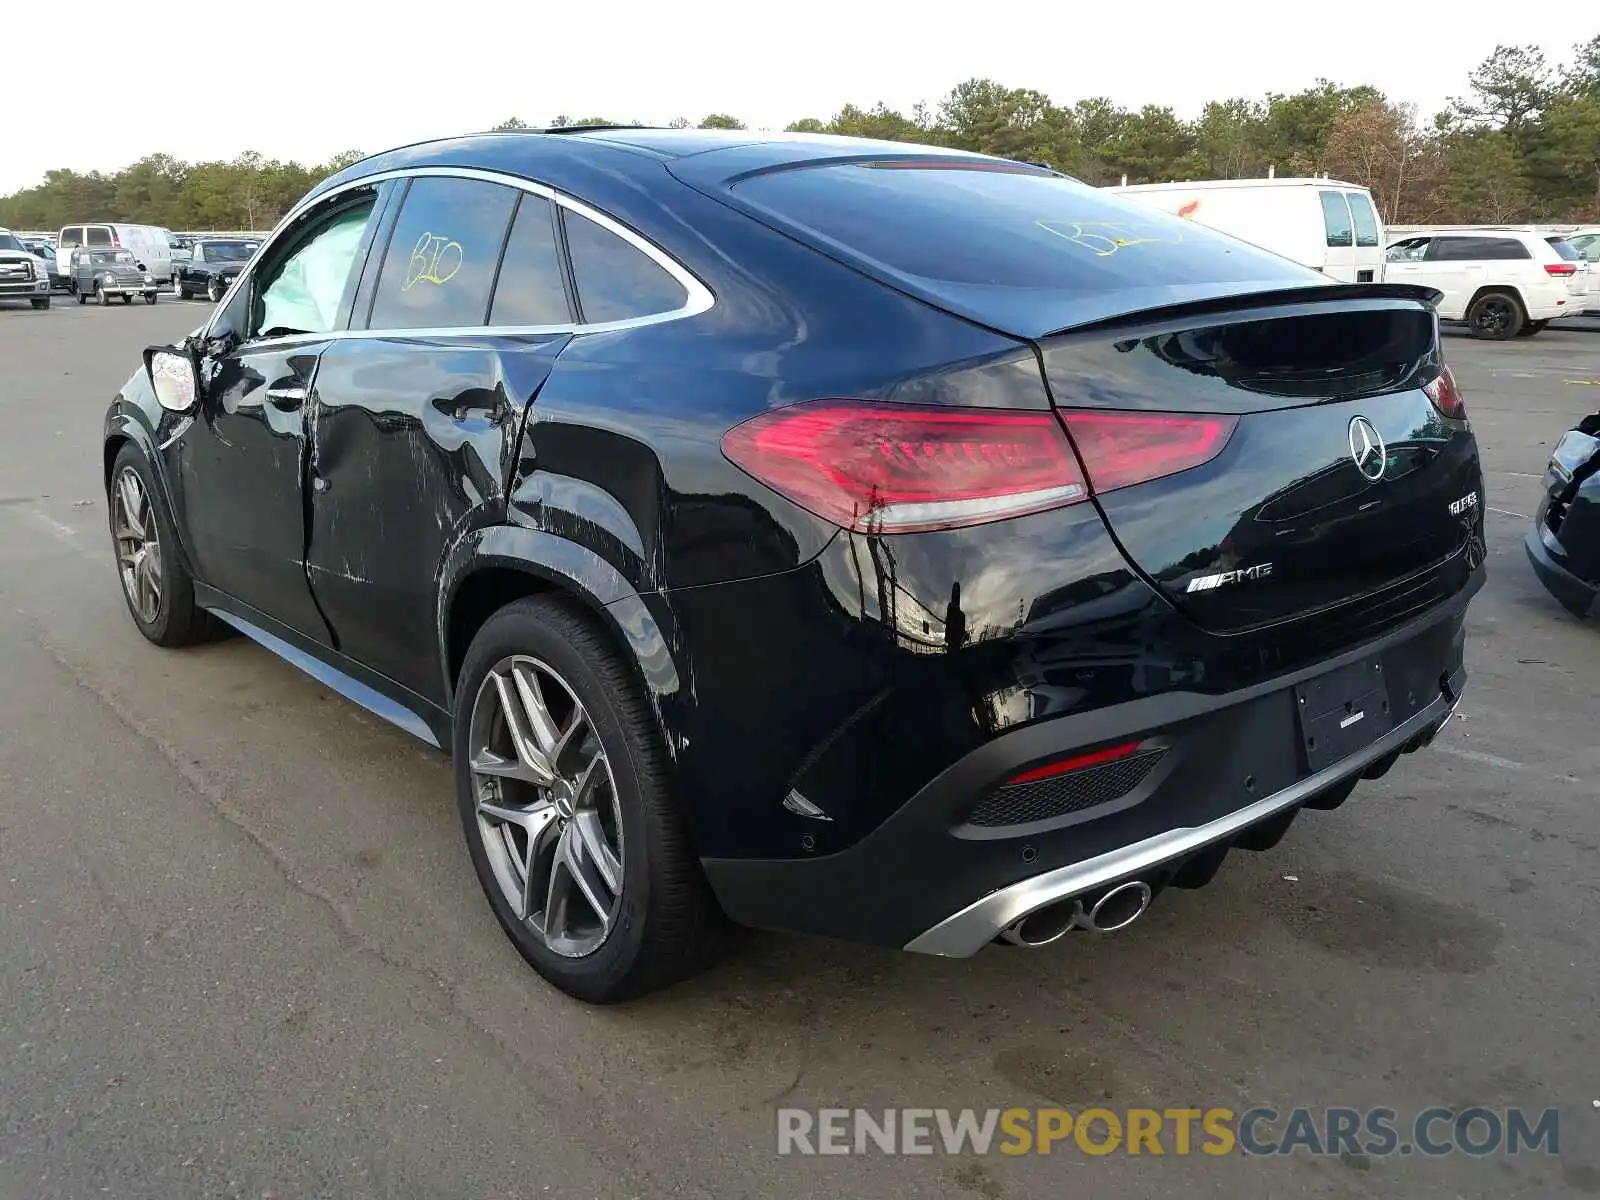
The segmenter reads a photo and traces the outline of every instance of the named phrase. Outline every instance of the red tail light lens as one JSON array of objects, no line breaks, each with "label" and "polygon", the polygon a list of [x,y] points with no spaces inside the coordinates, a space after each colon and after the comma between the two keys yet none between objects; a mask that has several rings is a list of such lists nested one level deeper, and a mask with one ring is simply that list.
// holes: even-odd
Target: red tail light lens
[{"label": "red tail light lens", "polygon": [[1549,275],[1555,277],[1566,277],[1574,275],[1577,269],[1576,264],[1568,262],[1545,264],[1544,268]]},{"label": "red tail light lens", "polygon": [[971,525],[1084,501],[1090,493],[1067,438],[1053,413],[957,408],[923,408],[883,402],[822,400],[793,405],[760,415],[730,430],[721,441],[725,455],[737,466],[806,509],[845,528],[862,532],[895,533]]},{"label": "red tail light lens", "polygon": [[1095,492],[1102,493],[1180,472],[1204,464],[1222,452],[1237,425],[1237,417],[1230,416],[1079,410],[1063,410],[1062,414]]},{"label": "red tail light lens", "polygon": [[1439,413],[1447,418],[1463,421],[1467,420],[1467,412],[1461,391],[1449,367],[1444,365],[1438,377],[1425,386],[1424,390]]}]

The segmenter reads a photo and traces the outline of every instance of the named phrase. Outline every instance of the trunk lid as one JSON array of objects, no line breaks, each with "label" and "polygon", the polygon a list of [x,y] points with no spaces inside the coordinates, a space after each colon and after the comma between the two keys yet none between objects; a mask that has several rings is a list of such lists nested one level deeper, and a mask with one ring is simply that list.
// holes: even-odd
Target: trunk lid
[{"label": "trunk lid", "polygon": [[[1387,617],[1397,619],[1454,591],[1461,559],[1482,558],[1482,486],[1476,444],[1467,421],[1444,416],[1425,389],[1441,372],[1436,320],[1420,289],[1357,285],[1325,288],[1314,302],[1300,295],[1237,297],[1175,308],[1043,339],[1039,351],[1055,405],[1066,412],[1107,410],[1227,415],[1234,423],[1224,449],[1204,465],[1097,495],[1108,526],[1130,560],[1180,610],[1207,630],[1232,633],[1336,609],[1382,594]],[[1405,606],[1386,603],[1400,594],[1411,598]]]}]

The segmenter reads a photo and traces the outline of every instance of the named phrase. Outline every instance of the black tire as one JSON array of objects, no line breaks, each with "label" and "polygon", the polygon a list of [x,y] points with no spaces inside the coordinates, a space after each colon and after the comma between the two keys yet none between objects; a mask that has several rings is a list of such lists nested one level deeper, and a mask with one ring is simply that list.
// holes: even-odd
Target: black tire
[{"label": "black tire", "polygon": [[110,294],[97,282],[95,286],[95,293],[98,303],[102,306],[109,306],[111,301]]},{"label": "black tire", "polygon": [[158,301],[158,293],[153,291],[144,293],[144,299],[147,305],[155,305]]},{"label": "black tire", "polygon": [[112,536],[114,561],[120,554],[115,530],[116,508],[112,494],[124,470],[132,470],[138,475],[158,531],[162,593],[160,605],[153,621],[146,621],[136,609],[124,586],[119,585],[131,618],[144,636],[159,647],[179,647],[213,640],[223,631],[213,615],[195,604],[193,578],[182,559],[174,527],[164,505],[146,456],[132,443],[123,445],[114,462],[107,491],[108,530]]},{"label": "black tire", "polygon": [[[674,983],[712,963],[728,943],[732,929],[716,904],[674,797],[665,753],[641,688],[594,620],[563,598],[537,597],[516,601],[491,616],[471,643],[456,686],[453,757],[461,821],[475,870],[497,919],[520,953],[548,982],[577,999],[600,1004],[627,1000]],[[472,710],[490,668],[513,654],[532,655],[559,673],[585,708],[611,766],[620,813],[622,842],[622,890],[615,925],[598,948],[580,959],[557,955],[515,912],[495,878],[484,845],[471,770]]]},{"label": "black tire", "polygon": [[131,293],[123,292],[121,295],[123,305],[128,305],[132,303],[133,297]]},{"label": "black tire", "polygon": [[1516,336],[1524,338],[1535,336],[1544,330],[1550,324],[1549,319],[1527,322],[1518,332]]},{"label": "black tire", "polygon": [[37,310],[44,310],[50,308],[50,296],[38,297],[30,298],[30,302],[33,308]]},{"label": "black tire", "polygon": [[191,298],[189,291],[185,289],[180,278],[175,274],[173,278],[174,298],[181,300],[187,300]]},{"label": "black tire", "polygon": [[1525,318],[1521,303],[1514,293],[1507,291],[1486,291],[1473,301],[1466,314],[1466,320],[1472,337],[1488,340],[1505,340],[1516,336],[1523,326]]},{"label": "black tire", "polygon": [[206,291],[208,300],[214,304],[220,302],[222,295],[222,291],[214,277],[208,280]]},{"label": "black tire", "polygon": [[76,291],[74,294],[76,295],[78,303],[82,305],[86,304],[88,300],[88,296],[84,293],[80,291]]}]

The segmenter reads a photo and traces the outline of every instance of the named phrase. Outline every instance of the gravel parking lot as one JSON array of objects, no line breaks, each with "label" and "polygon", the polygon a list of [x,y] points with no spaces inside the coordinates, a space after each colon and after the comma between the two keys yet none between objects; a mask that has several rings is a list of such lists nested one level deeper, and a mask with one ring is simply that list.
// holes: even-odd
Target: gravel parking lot
[{"label": "gravel parking lot", "polygon": [[[1559,330],[1505,344],[1447,342],[1486,456],[1490,581],[1471,611],[1468,697],[1439,741],[1331,812],[1305,814],[1273,852],[1233,855],[1210,889],[1169,893],[1125,935],[950,962],[789,937],[761,936],[711,976],[628,1007],[595,1011],[563,999],[527,968],[490,919],[460,841],[447,761],[241,639],[174,653],[145,644],[127,618],[111,564],[98,441],[104,406],[147,344],[175,339],[200,321],[207,306],[163,298],[154,308],[0,307],[0,952],[0,1197],[820,1197],[1267,1196],[1539,1197],[1600,1195],[1595,916],[1600,898],[1600,740],[1595,734],[1600,628],[1580,626],[1540,590],[1520,549],[1549,447],[1580,415],[1600,407],[1600,331]],[[1047,1156],[778,1158],[776,1107],[1094,1105],[1122,1107],[1487,1106],[1561,1109],[1560,1155],[1344,1158],[1085,1155],[1066,1144]]]}]

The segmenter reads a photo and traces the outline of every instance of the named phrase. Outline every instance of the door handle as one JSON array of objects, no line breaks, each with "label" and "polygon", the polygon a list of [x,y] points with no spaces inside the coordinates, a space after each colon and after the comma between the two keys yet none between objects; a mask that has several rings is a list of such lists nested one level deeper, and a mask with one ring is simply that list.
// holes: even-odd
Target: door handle
[{"label": "door handle", "polygon": [[282,411],[293,411],[301,407],[306,399],[306,389],[300,385],[285,385],[287,386],[269,387],[266,391],[266,399]]}]

